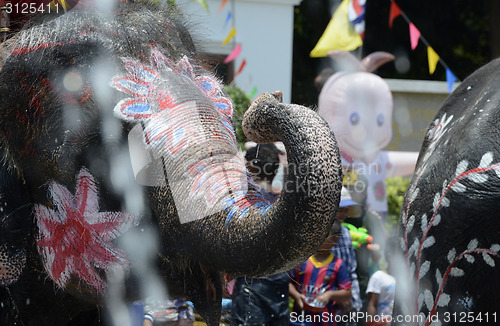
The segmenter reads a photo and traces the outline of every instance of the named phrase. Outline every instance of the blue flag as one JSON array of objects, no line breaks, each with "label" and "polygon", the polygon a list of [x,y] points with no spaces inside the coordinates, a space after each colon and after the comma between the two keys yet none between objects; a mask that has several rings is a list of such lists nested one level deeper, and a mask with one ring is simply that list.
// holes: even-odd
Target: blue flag
[{"label": "blue flag", "polygon": [[446,78],[448,86],[448,90],[451,94],[453,85],[457,79],[455,75],[453,74],[449,68],[446,68]]}]

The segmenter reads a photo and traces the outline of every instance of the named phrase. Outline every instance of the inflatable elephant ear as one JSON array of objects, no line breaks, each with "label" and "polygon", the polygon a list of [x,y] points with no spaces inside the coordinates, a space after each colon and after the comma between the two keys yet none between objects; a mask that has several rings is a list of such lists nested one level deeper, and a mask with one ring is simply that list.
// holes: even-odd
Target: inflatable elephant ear
[{"label": "inflatable elephant ear", "polygon": [[342,71],[350,71],[355,72],[357,71],[372,72],[384,64],[391,61],[395,59],[394,55],[386,52],[380,51],[374,52],[368,55],[360,61],[353,55],[349,52],[342,51],[338,50],[328,51],[328,56],[338,63],[340,66]]},{"label": "inflatable elephant ear", "polygon": [[331,51],[328,55],[340,64],[340,71],[331,76],[324,85],[320,93],[318,103],[318,112],[326,120],[336,136],[340,150],[345,158],[353,159],[360,159],[366,162],[373,160],[381,149],[387,146],[392,136],[392,110],[393,106],[392,95],[388,85],[383,79],[371,72],[381,65],[395,58],[391,54],[383,52],[376,52],[369,55],[360,61],[350,53],[342,51]]}]

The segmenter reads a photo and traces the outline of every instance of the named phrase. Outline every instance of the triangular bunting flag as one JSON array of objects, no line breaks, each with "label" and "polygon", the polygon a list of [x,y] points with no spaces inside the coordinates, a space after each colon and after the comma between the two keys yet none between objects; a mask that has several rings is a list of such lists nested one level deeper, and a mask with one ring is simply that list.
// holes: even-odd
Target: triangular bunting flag
[{"label": "triangular bunting flag", "polygon": [[457,79],[455,75],[453,74],[449,68],[446,68],[446,77],[448,88],[448,92],[451,93],[453,85]]},{"label": "triangular bunting flag", "polygon": [[310,53],[310,57],[316,58],[317,57],[323,57],[327,56],[328,51],[334,50],[353,51],[362,45],[362,40],[359,34],[356,33],[348,18],[348,12],[349,0],[343,0],[333,15],[323,34],[314,48]]},{"label": "triangular bunting flag", "polygon": [[228,43],[236,34],[236,30],[235,27],[232,27],[231,31],[229,33],[226,38],[222,43],[222,45],[224,45]]},{"label": "triangular bunting flag", "polygon": [[209,12],[209,8],[207,3],[206,0],[196,0],[197,2],[201,4],[204,9],[208,12]]},{"label": "triangular bunting flag", "polygon": [[255,96],[257,92],[257,88],[258,87],[254,86],[251,91],[249,95],[248,93],[248,97],[251,99],[253,99],[254,95]]},{"label": "triangular bunting flag", "polygon": [[228,11],[224,25],[224,29],[226,28],[228,24],[231,19],[232,15],[230,11]]},{"label": "triangular bunting flag", "polygon": [[429,46],[427,48],[428,57],[429,73],[432,74],[433,74],[436,68],[436,66],[439,60],[439,57],[435,51]]},{"label": "triangular bunting flag", "polygon": [[413,50],[417,47],[420,37],[421,33],[420,32],[413,23],[410,22],[409,25],[409,29],[411,45],[411,49]]},{"label": "triangular bunting flag", "polygon": [[366,4],[366,0],[350,0],[348,8],[348,18],[350,22],[353,26],[356,32],[360,35],[361,39],[364,39],[365,29],[365,20]]},{"label": "triangular bunting flag", "polygon": [[225,58],[224,63],[226,64],[234,60],[241,52],[241,45],[242,44],[238,43],[228,56]]},{"label": "triangular bunting flag", "polygon": [[401,15],[402,12],[399,6],[393,1],[391,1],[391,4],[389,16],[389,28],[392,28],[394,19]]},{"label": "triangular bunting flag", "polygon": [[218,12],[220,12],[226,4],[227,2],[227,0],[222,0],[222,1],[217,11]]},{"label": "triangular bunting flag", "polygon": [[239,68],[235,75],[235,77],[239,75],[242,71],[246,64],[246,60],[244,58],[242,62],[243,63],[241,63]]}]

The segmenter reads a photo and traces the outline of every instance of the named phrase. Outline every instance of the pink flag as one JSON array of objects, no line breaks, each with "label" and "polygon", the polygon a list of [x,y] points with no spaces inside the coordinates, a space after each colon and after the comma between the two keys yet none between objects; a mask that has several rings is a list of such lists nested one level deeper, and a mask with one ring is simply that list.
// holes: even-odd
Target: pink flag
[{"label": "pink flag", "polygon": [[413,23],[410,22],[409,27],[410,37],[411,45],[411,49],[413,50],[417,47],[421,33],[420,32]]},{"label": "pink flag", "polygon": [[237,57],[238,57],[241,52],[241,43],[238,43],[228,56],[225,58],[224,63],[226,64],[232,61]]}]

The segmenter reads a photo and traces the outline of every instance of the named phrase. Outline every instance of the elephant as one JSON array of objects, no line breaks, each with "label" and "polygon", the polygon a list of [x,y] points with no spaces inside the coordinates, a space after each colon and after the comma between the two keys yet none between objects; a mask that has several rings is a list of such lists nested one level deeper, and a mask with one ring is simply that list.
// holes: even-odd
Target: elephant
[{"label": "elephant", "polygon": [[334,220],[340,199],[342,172],[337,143],[326,122],[313,110],[299,105],[282,103],[279,92],[262,94],[251,104],[244,117],[243,128],[248,138],[258,143],[282,141],[287,151],[289,166],[284,189],[276,202],[270,205],[257,190],[238,152],[232,120],[233,106],[220,81],[205,67],[186,18],[172,4],[137,0],[119,4],[107,11],[87,6],[57,14],[38,15],[0,45],[0,149],[2,154],[0,268],[0,321],[5,324],[34,325],[89,325],[118,322],[113,311],[122,311],[127,302],[150,295],[186,296],[209,325],[218,325],[222,292],[220,274],[258,276],[291,269],[307,259],[325,239]]},{"label": "elephant", "polygon": [[394,316],[413,316],[404,321],[399,320],[397,325],[454,325],[466,322],[473,324],[496,324],[500,296],[496,291],[500,286],[500,228],[496,220],[500,199],[500,141],[498,128],[500,95],[498,91],[500,60],[496,59],[469,75],[444,102],[427,130],[419,156],[415,172],[405,195],[401,211],[400,237],[402,252],[400,264],[406,266],[396,278],[396,295]]}]

